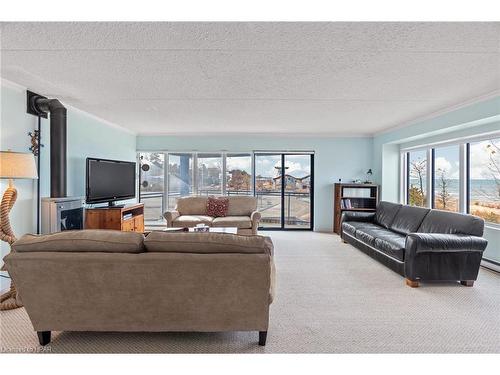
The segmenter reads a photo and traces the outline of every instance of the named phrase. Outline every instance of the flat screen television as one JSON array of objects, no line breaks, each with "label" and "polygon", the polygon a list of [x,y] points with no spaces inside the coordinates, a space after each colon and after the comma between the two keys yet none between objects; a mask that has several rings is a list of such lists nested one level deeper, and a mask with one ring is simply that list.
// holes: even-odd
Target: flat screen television
[{"label": "flat screen television", "polygon": [[101,203],[108,202],[109,205],[116,201],[135,198],[136,194],[136,163],[132,162],[93,158],[86,158],[86,203]]}]

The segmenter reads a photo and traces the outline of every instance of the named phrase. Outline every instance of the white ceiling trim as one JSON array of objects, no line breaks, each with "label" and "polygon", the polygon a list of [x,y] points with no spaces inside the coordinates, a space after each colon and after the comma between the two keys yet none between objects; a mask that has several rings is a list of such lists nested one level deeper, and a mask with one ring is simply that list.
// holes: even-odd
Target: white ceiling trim
[{"label": "white ceiling trim", "polygon": [[85,111],[68,104],[65,103],[65,106],[73,111],[82,113],[82,114],[99,122],[110,127],[120,130],[133,135],[137,135],[137,132],[133,131],[133,130],[114,123]]},{"label": "white ceiling trim", "polygon": [[421,116],[414,119],[398,125],[376,132],[372,134],[373,137],[393,132],[393,131],[401,129],[415,125],[419,123],[460,109],[475,104],[500,96],[500,90],[495,90],[491,92],[483,95],[481,95],[466,101],[453,106],[449,106],[440,110],[432,112],[424,116]]},{"label": "white ceiling trim", "polygon": [[251,136],[260,137],[269,137],[276,136],[290,138],[371,138],[373,135],[369,133],[349,133],[341,132],[319,133],[297,133],[275,132],[266,133],[264,132],[240,132],[236,133],[218,132],[192,132],[188,133],[180,132],[139,132],[136,136],[161,136],[184,137],[198,137],[207,136],[230,137],[246,136],[253,137]]}]

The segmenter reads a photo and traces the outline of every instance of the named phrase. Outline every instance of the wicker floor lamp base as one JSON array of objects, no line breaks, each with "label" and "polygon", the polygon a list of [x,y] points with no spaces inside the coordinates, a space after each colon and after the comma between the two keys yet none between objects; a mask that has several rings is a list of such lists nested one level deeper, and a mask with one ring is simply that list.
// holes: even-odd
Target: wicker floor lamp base
[{"label": "wicker floor lamp base", "polygon": [[0,296],[0,311],[16,309],[17,308],[23,307],[23,305],[20,299],[16,289],[13,283],[11,281],[10,289],[9,291]]},{"label": "wicker floor lamp base", "polygon": [[[9,213],[15,203],[17,196],[17,190],[13,187],[12,182],[9,182],[9,186],[4,193],[0,206],[0,239],[10,244],[12,244],[16,239],[10,224]],[[16,289],[13,283],[11,281],[10,290],[0,296],[0,311],[18,308],[23,306]]]}]

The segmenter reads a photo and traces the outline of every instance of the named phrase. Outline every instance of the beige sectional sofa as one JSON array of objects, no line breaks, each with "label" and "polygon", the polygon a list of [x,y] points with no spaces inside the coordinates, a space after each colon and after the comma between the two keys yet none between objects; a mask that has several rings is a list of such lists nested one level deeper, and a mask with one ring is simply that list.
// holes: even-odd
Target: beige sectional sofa
[{"label": "beige sectional sofa", "polygon": [[259,345],[265,345],[269,319],[269,307],[274,295],[274,280],[273,245],[270,237],[256,236],[244,236],[222,233],[152,232],[146,237],[138,233],[107,230],[84,230],[63,232],[47,235],[26,235],[13,244],[11,253],[3,259],[18,290],[34,328],[38,333],[40,344],[45,346],[50,340],[51,331],[156,331],[259,331]]},{"label": "beige sectional sofa", "polygon": [[167,221],[167,227],[193,227],[200,223],[215,227],[238,227],[238,234],[257,234],[261,214],[257,210],[257,198],[252,196],[228,196],[229,202],[228,215],[225,217],[218,217],[216,218],[206,215],[206,209],[208,197],[188,197],[178,198],[176,210],[164,212],[164,216]]}]

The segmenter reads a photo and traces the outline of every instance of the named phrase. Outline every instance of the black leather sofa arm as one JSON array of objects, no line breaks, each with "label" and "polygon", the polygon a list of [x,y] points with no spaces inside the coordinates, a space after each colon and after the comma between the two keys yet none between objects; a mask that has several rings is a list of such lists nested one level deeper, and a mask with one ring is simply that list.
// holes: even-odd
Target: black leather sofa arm
[{"label": "black leather sofa arm", "polygon": [[469,235],[455,234],[427,233],[409,233],[406,239],[406,254],[411,253],[415,254],[424,253],[433,253],[472,252],[478,252],[482,253],[485,249],[487,245],[487,240],[481,237],[473,236]]},{"label": "black leather sofa arm", "polygon": [[354,221],[359,222],[373,222],[375,218],[375,213],[373,212],[361,212],[347,211],[343,211],[341,219],[341,223],[344,222]]}]

